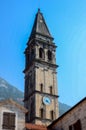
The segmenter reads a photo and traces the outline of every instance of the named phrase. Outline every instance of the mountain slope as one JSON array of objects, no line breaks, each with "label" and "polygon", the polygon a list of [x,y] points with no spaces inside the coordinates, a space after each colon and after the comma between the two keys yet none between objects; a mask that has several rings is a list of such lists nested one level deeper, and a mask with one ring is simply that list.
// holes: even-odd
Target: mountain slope
[{"label": "mountain slope", "polygon": [[59,115],[61,116],[62,115],[71,108],[69,105],[59,102]]},{"label": "mountain slope", "polygon": [[[18,89],[15,87],[11,85],[5,80],[2,78],[0,78],[0,100],[12,98],[13,100],[23,105],[23,100],[24,96],[23,92]],[[69,109],[70,109],[70,106],[67,105],[60,102],[59,103],[59,110],[60,116],[64,113]]]},{"label": "mountain slope", "polygon": [[22,92],[15,87],[11,85],[5,80],[1,78],[0,79],[0,100],[12,98],[14,100],[22,104],[23,102],[22,103],[23,99],[23,92]]}]

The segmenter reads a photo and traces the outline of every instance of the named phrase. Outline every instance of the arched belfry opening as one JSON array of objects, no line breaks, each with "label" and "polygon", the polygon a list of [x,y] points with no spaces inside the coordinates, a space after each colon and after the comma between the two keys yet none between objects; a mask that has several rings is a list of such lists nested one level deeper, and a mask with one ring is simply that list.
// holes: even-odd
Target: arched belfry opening
[{"label": "arched belfry opening", "polygon": [[43,48],[39,48],[39,58],[45,59],[44,58],[44,52]]},{"label": "arched belfry opening", "polygon": [[52,59],[52,53],[49,49],[48,51],[48,60],[51,61]]}]

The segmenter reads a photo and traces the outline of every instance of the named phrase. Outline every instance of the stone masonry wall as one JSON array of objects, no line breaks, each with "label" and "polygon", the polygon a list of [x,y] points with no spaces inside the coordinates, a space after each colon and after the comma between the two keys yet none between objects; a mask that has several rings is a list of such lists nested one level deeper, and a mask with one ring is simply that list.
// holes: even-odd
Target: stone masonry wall
[{"label": "stone masonry wall", "polygon": [[53,130],[69,130],[69,126],[75,123],[76,122],[78,122],[76,121],[80,119],[81,123],[81,126],[82,130],[86,130],[86,100],[84,100],[84,101],[80,103],[80,104],[75,107],[73,108],[75,109],[73,109],[63,116],[61,117],[63,118],[59,118],[57,121],[52,127]]},{"label": "stone masonry wall", "polygon": [[16,117],[15,118],[15,127],[16,125],[15,130],[24,130],[25,128],[25,113],[22,112],[22,110],[16,107],[11,104],[11,106],[9,103],[8,105],[0,106],[0,130],[4,130],[2,129],[3,121],[3,112],[8,112],[15,113]]}]

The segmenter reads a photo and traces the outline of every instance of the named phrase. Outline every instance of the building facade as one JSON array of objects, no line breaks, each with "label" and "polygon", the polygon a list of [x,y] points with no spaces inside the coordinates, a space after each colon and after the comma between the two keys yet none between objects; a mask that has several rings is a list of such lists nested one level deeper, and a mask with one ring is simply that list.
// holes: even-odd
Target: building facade
[{"label": "building facade", "polygon": [[26,114],[26,122],[31,123],[48,125],[54,120],[58,118],[59,113],[58,106],[58,100],[57,81],[56,74],[57,76],[56,67],[57,69],[58,65],[56,65],[56,47],[57,47],[53,41],[54,40],[49,31],[45,21],[42,13],[41,13],[39,9],[36,15],[32,30],[31,34],[28,41],[27,46],[24,53],[25,53],[25,68],[24,72],[25,76],[25,88],[24,97],[24,101],[25,109],[26,107],[29,111],[30,112]]},{"label": "building facade", "polygon": [[25,114],[27,111],[24,107],[20,105],[11,99],[7,100],[0,101],[0,130],[26,130],[25,125]]},{"label": "building facade", "polygon": [[74,106],[68,111],[65,113],[60,117],[49,125],[48,128],[50,130],[86,130],[86,97],[83,99]]}]

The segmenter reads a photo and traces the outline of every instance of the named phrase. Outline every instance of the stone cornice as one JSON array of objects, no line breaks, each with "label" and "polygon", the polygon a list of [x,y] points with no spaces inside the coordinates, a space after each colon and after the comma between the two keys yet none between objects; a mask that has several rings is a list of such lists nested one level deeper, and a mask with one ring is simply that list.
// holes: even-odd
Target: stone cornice
[{"label": "stone cornice", "polygon": [[49,96],[54,98],[58,98],[59,96],[58,95],[54,95],[49,93],[41,92],[37,90],[34,90],[31,94],[24,99],[24,101],[29,99],[29,98],[35,94],[39,94]]},{"label": "stone cornice", "polygon": [[51,43],[45,40],[39,39],[40,38],[35,38],[35,41],[37,41],[41,44],[42,43],[46,45],[51,46],[56,48],[59,47],[54,44],[56,43],[51,42]]},{"label": "stone cornice", "polygon": [[46,64],[50,67],[54,67],[55,68],[59,67],[59,66],[50,62],[45,61],[40,59],[35,59],[35,62],[39,62],[39,63],[43,64],[47,65]]},{"label": "stone cornice", "polygon": [[43,59],[36,59],[36,57],[28,67],[24,69],[23,73],[24,73],[30,69],[30,66],[31,68],[33,64],[37,62],[42,64],[43,65],[48,65],[50,67],[56,68],[60,66],[55,64],[42,60]]}]

